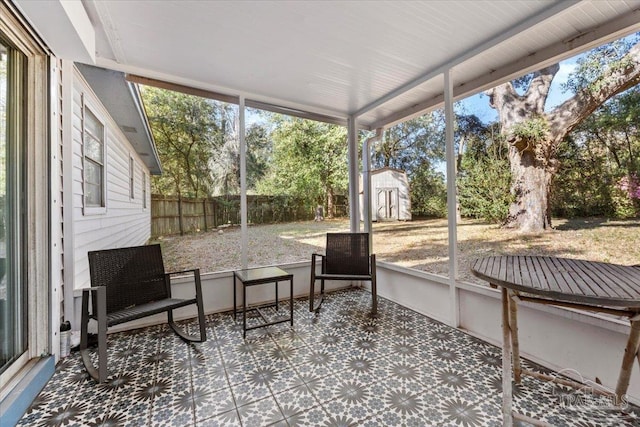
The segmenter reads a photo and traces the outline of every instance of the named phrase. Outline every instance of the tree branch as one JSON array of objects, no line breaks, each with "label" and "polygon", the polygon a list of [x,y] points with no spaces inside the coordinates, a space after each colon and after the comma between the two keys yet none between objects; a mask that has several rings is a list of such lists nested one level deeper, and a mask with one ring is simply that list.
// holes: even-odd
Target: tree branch
[{"label": "tree branch", "polygon": [[557,63],[535,72],[525,95],[527,104],[529,108],[535,111],[544,111],[544,104],[547,98],[552,81],[559,70],[559,64]]},{"label": "tree branch", "polygon": [[619,68],[613,68],[604,74],[598,83],[597,88],[585,88],[546,115],[550,126],[551,140],[554,144],[558,143],[584,119],[610,98],[640,83],[640,42],[632,47],[620,62],[623,66]]}]

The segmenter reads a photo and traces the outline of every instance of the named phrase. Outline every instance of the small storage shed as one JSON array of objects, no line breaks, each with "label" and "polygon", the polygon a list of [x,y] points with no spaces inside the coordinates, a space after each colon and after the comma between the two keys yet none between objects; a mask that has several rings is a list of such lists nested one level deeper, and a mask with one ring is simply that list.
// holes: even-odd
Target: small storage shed
[{"label": "small storage shed", "polygon": [[[372,221],[378,221],[399,220],[406,221],[411,220],[411,211],[410,188],[406,172],[402,170],[388,167],[385,167],[371,171],[371,205]],[[364,197],[362,189],[362,176],[360,182],[360,218],[364,220],[363,208],[364,204]]]}]

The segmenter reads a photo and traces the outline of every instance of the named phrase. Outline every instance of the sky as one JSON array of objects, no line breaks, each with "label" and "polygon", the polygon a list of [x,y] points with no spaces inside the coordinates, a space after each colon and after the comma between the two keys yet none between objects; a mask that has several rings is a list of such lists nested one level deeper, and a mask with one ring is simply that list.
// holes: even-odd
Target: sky
[{"label": "sky", "polygon": [[[548,111],[562,103],[572,95],[569,91],[566,93],[562,91],[561,85],[566,82],[570,73],[575,70],[578,57],[574,57],[560,63],[560,68],[554,79],[550,88],[549,94],[545,108]],[[497,112],[489,106],[489,98],[485,95],[481,93],[467,98],[460,102],[467,114],[475,114],[482,122],[487,123],[492,122],[497,120]]]}]

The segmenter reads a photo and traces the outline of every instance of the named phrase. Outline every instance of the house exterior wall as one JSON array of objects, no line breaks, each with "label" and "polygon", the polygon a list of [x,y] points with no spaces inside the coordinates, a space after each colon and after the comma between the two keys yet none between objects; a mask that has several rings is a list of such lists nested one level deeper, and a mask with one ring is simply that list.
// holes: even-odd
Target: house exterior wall
[{"label": "house exterior wall", "polygon": [[[72,195],[73,227],[72,233],[73,245],[73,289],[79,289],[90,286],[87,251],[145,244],[150,238],[150,207],[149,171],[117,125],[110,116],[79,72],[74,69],[73,90],[72,144],[71,157],[68,163],[72,179]],[[88,108],[104,126],[105,155],[105,208],[86,208],[84,204],[83,141],[83,116],[84,108]],[[130,159],[133,159],[134,192],[132,198],[130,194]],[[142,188],[144,173],[146,177],[145,181],[146,193]],[[146,209],[143,204],[143,193],[147,198]]]}]

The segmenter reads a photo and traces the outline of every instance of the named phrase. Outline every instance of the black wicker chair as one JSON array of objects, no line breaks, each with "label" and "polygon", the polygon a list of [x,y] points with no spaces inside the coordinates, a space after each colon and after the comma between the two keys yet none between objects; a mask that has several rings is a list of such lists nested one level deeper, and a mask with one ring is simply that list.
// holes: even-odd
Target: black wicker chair
[{"label": "black wicker chair", "polygon": [[[83,362],[90,376],[100,383],[107,379],[107,363],[106,332],[108,327],[156,314],[166,312],[169,325],[186,342],[206,342],[206,329],[199,269],[165,273],[160,245],[141,246],[88,252],[92,288],[83,289],[82,300],[81,339],[80,349]],[[190,336],[180,329],[173,320],[173,310],[192,304],[197,304],[199,327],[199,337]],[[170,275],[192,273],[195,283],[195,297],[190,299],[172,299]],[[96,319],[98,324],[98,369],[93,365],[88,349],[88,323],[90,318]],[[92,303],[92,314],[88,310],[90,292]]]},{"label": "black wicker chair", "polygon": [[[317,313],[324,299],[325,287],[325,280],[371,281],[372,314],[377,314],[376,263],[374,254],[370,254],[369,247],[369,233],[327,233],[326,240],[326,255],[312,253],[309,310]],[[321,280],[321,285],[318,304],[314,306],[316,280]],[[318,257],[322,258],[321,273],[316,274],[316,261]]]}]

